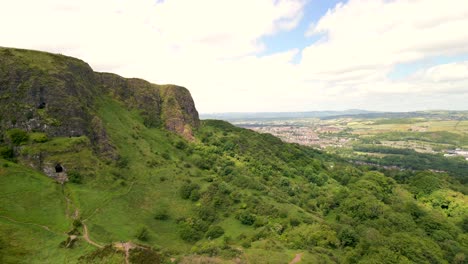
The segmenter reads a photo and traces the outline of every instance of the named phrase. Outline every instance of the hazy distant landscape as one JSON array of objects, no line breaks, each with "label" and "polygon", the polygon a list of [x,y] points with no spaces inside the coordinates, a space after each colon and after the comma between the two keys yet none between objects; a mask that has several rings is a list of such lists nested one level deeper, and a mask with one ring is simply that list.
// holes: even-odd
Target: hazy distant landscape
[{"label": "hazy distant landscape", "polygon": [[[464,176],[468,170],[468,111],[431,111],[409,112],[376,112],[360,110],[352,110],[348,111],[325,111],[294,113],[231,113],[212,115],[201,115],[205,118],[217,117],[229,121],[237,126],[247,128],[262,133],[268,133],[278,137],[286,142],[315,147],[362,164],[379,165],[389,168],[408,169],[429,169],[442,171],[448,170],[458,170],[459,176]],[[415,160],[408,157],[420,157],[423,160]],[[425,160],[430,163],[426,166],[422,166]]]}]

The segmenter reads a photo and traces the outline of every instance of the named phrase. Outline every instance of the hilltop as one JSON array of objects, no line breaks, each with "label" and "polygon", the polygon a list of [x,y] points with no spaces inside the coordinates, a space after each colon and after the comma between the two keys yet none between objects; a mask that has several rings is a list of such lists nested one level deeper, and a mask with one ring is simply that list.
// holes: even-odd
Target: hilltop
[{"label": "hilltop", "polygon": [[111,73],[96,73],[83,61],[66,56],[28,50],[0,48],[0,263],[346,263],[466,263],[468,259],[468,209],[467,188],[450,174],[427,171],[389,171],[350,163],[343,159],[310,147],[285,143],[270,134],[261,134],[217,120],[200,120],[189,90],[175,85],[157,85],[138,79],[127,79]]}]

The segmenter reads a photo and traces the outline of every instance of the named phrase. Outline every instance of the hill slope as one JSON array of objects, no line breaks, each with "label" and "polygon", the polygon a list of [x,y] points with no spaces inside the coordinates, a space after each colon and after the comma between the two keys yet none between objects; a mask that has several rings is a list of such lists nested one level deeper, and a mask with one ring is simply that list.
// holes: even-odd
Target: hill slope
[{"label": "hill slope", "polygon": [[464,193],[467,188],[448,175],[426,172],[380,172],[351,165],[337,158],[303,146],[284,143],[274,137],[235,127],[225,122],[213,120],[200,121],[189,92],[182,87],[154,85],[138,79],[126,79],[109,73],[94,73],[84,62],[68,57],[40,52],[1,48],[0,53],[0,118],[2,140],[0,144],[0,263],[170,263],[171,259],[178,263],[287,263],[295,259],[305,263],[465,263],[468,256],[468,202]]}]

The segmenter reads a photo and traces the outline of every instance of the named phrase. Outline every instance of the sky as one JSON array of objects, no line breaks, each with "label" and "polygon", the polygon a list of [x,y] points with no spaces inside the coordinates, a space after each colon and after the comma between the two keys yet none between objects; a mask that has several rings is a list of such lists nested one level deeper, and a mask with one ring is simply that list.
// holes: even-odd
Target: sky
[{"label": "sky", "polygon": [[0,46],[42,50],[77,57],[89,63],[95,71],[113,72],[123,76],[141,78],[157,84],[176,84],[189,88],[200,113],[238,112],[273,112],[360,109],[387,111],[406,111],[435,109],[468,110],[468,0],[462,0],[233,0],[79,0],[0,0]]}]

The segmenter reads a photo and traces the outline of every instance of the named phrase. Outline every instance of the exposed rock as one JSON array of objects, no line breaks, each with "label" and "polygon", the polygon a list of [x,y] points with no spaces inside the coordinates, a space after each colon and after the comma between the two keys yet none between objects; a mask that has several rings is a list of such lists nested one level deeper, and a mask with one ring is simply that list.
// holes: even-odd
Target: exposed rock
[{"label": "exposed rock", "polygon": [[111,143],[108,136],[101,119],[97,116],[94,116],[91,122],[92,132],[91,141],[94,142],[94,146],[97,152],[103,156],[110,159],[117,160],[118,156],[115,148]]},{"label": "exposed rock", "polygon": [[102,90],[107,94],[120,101],[124,102],[125,106],[131,109],[138,109],[144,120],[145,125],[149,127],[158,127],[162,124],[161,115],[161,100],[159,90],[159,86],[140,79],[126,79],[117,75],[109,73],[96,73],[96,78],[98,81]]},{"label": "exposed rock", "polygon": [[93,87],[94,79],[94,74],[90,66],[78,59],[64,56],[34,51],[0,48],[0,110],[2,114],[0,120],[0,128],[3,130],[15,127],[30,131],[39,131],[44,132],[51,136],[68,136],[89,135],[89,123],[91,119],[90,110],[93,104],[94,98],[97,93]]},{"label": "exposed rock", "polygon": [[188,139],[193,139],[193,128],[198,128],[200,123],[199,116],[192,98],[189,91],[183,87],[172,85],[161,86],[162,108],[162,116],[166,128],[179,134]]},{"label": "exposed rock", "polygon": [[129,109],[138,109],[147,127],[164,127],[179,134],[188,139],[193,139],[193,130],[199,126],[199,117],[192,98],[188,90],[182,87],[171,85],[156,85],[140,79],[126,79],[117,75],[108,73],[95,73],[84,61],[66,56],[36,51],[4,48],[0,48],[0,131],[5,131],[12,128],[20,128],[29,132],[33,131],[44,132],[50,137],[59,136],[88,136],[91,140],[97,153],[105,157],[113,158],[117,157],[100,118],[96,116],[98,98],[106,95],[124,103]]},{"label": "exposed rock", "polygon": [[44,173],[45,174],[51,178],[52,178],[58,182],[63,184],[64,183],[68,181],[68,177],[65,169],[60,163],[54,164],[47,163],[43,165],[42,170]]},{"label": "exposed rock", "polygon": [[156,85],[140,79],[126,79],[114,74],[106,73],[96,73],[96,79],[99,80],[101,87],[106,93],[121,101],[125,102],[125,105],[131,109],[138,109],[148,127],[157,127],[162,125],[167,129],[177,133],[189,140],[193,138],[193,129],[199,128],[199,116],[190,93],[186,88],[174,85]]}]

